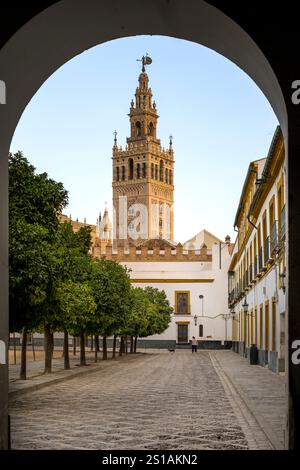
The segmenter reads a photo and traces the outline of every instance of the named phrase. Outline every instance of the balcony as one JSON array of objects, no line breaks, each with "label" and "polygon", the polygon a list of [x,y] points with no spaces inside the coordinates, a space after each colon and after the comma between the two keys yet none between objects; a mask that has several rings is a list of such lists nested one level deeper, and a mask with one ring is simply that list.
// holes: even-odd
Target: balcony
[{"label": "balcony", "polygon": [[254,260],[254,279],[257,276],[258,272],[258,257],[259,256],[255,255]]},{"label": "balcony", "polygon": [[254,266],[252,262],[249,266],[249,276],[248,283],[249,281],[249,286],[255,282]]},{"label": "balcony", "polygon": [[235,298],[235,290],[233,289],[228,295],[228,302],[229,306],[234,302]]},{"label": "balcony", "polygon": [[267,237],[264,243],[264,265],[271,264],[273,261],[272,257],[270,255],[270,237]]},{"label": "balcony", "polygon": [[271,255],[272,257],[275,253],[278,247],[277,233],[277,229],[276,222],[274,222],[271,228],[270,235],[270,247]]},{"label": "balcony", "polygon": [[245,290],[248,290],[249,284],[250,283],[249,280],[249,274],[248,270],[246,270],[244,276],[244,282]]},{"label": "balcony", "polygon": [[260,273],[263,269],[263,251],[262,247],[259,248],[258,259],[258,273]]},{"label": "balcony", "polygon": [[284,241],[286,236],[286,206],[284,205],[281,211],[280,229],[280,241]]}]

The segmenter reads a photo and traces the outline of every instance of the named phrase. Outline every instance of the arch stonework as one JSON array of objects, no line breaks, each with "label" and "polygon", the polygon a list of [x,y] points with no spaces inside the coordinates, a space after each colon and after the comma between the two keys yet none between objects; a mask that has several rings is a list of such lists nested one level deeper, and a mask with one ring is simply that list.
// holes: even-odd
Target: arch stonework
[{"label": "arch stonework", "polygon": [[[247,33],[234,21],[212,5],[202,0],[194,0],[187,3],[180,0],[151,0],[151,13],[144,15],[141,22],[141,0],[109,0],[63,0],[54,4],[34,17],[20,28],[8,41],[0,51],[0,78],[6,87],[6,104],[0,106],[0,297],[2,313],[0,320],[0,341],[8,342],[8,186],[7,157],[15,128],[27,104],[47,78],[66,62],[87,49],[113,39],[142,34],[161,35],[189,40],[211,48],[236,64],[253,79],[269,101],[280,123],[285,140],[286,154],[288,155],[288,124],[285,100],[277,78],[270,64],[260,49]],[[0,382],[3,388],[1,392],[4,398],[0,403],[0,449],[7,447],[7,396],[8,378],[6,365],[0,365]]]}]

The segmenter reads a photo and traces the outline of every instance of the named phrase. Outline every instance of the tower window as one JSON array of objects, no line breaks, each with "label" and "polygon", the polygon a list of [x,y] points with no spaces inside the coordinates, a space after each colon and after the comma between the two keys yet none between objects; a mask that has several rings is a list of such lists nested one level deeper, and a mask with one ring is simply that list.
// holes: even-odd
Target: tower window
[{"label": "tower window", "polygon": [[166,169],[165,172],[165,182],[168,183],[168,169]]},{"label": "tower window", "polygon": [[136,172],[137,178],[140,178],[140,163],[138,163],[136,168]]},{"label": "tower window", "polygon": [[154,136],[154,126],[152,122],[151,121],[148,127],[148,135],[152,136],[153,138]]},{"label": "tower window", "polygon": [[134,169],[134,163],[132,158],[130,158],[129,161],[129,179],[131,180],[133,179]]},{"label": "tower window", "polygon": [[169,170],[169,184],[171,184],[172,186],[173,182],[173,175],[172,170]]},{"label": "tower window", "polygon": [[164,165],[163,160],[160,160],[160,168],[159,172],[160,178],[159,177],[160,181],[164,182],[163,181]]},{"label": "tower window", "polygon": [[141,136],[141,124],[138,120],[136,123],[136,136],[139,137]]},{"label": "tower window", "polygon": [[120,170],[118,166],[116,169],[116,181],[119,181],[120,177]]},{"label": "tower window", "polygon": [[155,179],[158,180],[158,165],[155,165]]},{"label": "tower window", "polygon": [[144,161],[143,166],[143,178],[146,178],[147,177],[146,170],[146,164]]},{"label": "tower window", "polygon": [[151,163],[151,178],[154,179],[154,163]]},{"label": "tower window", "polygon": [[123,182],[125,179],[126,171],[125,166],[122,166],[122,178]]}]

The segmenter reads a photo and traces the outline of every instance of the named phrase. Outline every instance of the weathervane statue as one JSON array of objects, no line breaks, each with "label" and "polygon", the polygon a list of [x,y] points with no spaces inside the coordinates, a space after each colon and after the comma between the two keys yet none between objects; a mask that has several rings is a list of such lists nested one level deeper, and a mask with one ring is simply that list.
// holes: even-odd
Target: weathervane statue
[{"label": "weathervane statue", "polygon": [[142,72],[145,72],[145,65],[150,65],[152,62],[152,60],[150,56],[149,57],[147,52],[146,55],[141,58],[143,59],[137,59],[137,61],[141,61],[142,63]]}]

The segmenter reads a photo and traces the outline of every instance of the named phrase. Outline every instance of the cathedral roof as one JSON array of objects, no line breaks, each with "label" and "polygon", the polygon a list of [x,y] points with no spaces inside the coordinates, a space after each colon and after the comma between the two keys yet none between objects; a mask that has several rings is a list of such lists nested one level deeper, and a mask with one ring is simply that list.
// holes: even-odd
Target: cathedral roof
[{"label": "cathedral roof", "polygon": [[184,249],[197,250],[201,249],[202,248],[204,244],[208,249],[211,249],[213,244],[216,243],[222,242],[223,243],[220,239],[208,231],[204,229],[195,235],[195,236],[188,240],[184,243],[183,244]]},{"label": "cathedral roof", "polygon": [[172,248],[176,248],[177,245],[178,244],[170,240],[163,239],[159,239],[155,238],[156,239],[151,239],[143,241],[142,243],[138,245],[139,248],[147,246],[149,250],[159,247],[162,251],[167,246]]}]

